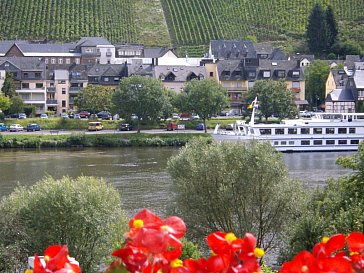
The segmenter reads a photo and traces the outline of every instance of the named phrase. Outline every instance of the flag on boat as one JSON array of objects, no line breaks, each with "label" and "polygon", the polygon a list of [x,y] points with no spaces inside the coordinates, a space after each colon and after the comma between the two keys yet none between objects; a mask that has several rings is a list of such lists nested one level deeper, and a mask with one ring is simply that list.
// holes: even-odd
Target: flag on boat
[{"label": "flag on boat", "polygon": [[258,108],[257,97],[256,97],[252,103],[248,106],[248,109],[253,109],[253,108],[257,109]]}]

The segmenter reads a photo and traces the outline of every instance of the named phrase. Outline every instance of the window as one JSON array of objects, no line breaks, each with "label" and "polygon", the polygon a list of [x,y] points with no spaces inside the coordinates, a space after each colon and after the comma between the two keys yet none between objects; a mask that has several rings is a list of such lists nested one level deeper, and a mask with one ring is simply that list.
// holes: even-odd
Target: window
[{"label": "window", "polygon": [[255,78],[256,76],[256,72],[254,71],[249,71],[248,73],[248,77],[251,78]]},{"label": "window", "polygon": [[22,89],[29,89],[29,83],[22,83],[21,85]]},{"label": "window", "polygon": [[270,71],[263,71],[263,78],[270,78]]},{"label": "window", "polygon": [[62,94],[66,94],[66,88],[62,88]]},{"label": "window", "polygon": [[23,72],[23,77],[26,78],[30,77],[29,76],[29,75],[26,71],[24,74]]},{"label": "window", "polygon": [[43,88],[44,84],[43,86],[43,83],[36,83],[36,88]]},{"label": "window", "polygon": [[58,64],[63,64],[63,58],[58,58]]},{"label": "window", "polygon": [[65,64],[70,64],[71,62],[70,58],[66,58],[65,62],[67,63]]},{"label": "window", "polygon": [[308,140],[302,140],[301,143],[301,145],[310,145],[310,141]]},{"label": "window", "polygon": [[80,59],[78,58],[76,58],[75,61],[76,64],[80,64]]},{"label": "window", "polygon": [[288,134],[297,134],[297,129],[295,128],[289,128],[288,130]]},{"label": "window", "polygon": [[347,140],[340,140],[339,139],[338,144],[347,144]]},{"label": "window", "polygon": [[356,128],[349,128],[349,134],[355,134],[356,132]]},{"label": "window", "polygon": [[347,128],[338,128],[338,134],[346,134],[347,132]]},{"label": "window", "polygon": [[109,80],[108,76],[107,78],[106,76],[104,79],[105,82],[108,82]]},{"label": "window", "polygon": [[48,64],[49,62],[48,58],[45,58],[45,64]]},{"label": "window", "polygon": [[255,82],[253,81],[249,81],[248,84],[248,88],[252,88],[253,87]]},{"label": "window", "polygon": [[278,141],[274,141],[273,144],[275,146],[276,146],[280,143]]},{"label": "window", "polygon": [[55,58],[51,58],[51,64],[56,64],[56,59]]},{"label": "window", "polygon": [[214,76],[214,72],[210,72],[209,74],[211,78],[212,77]]},{"label": "window", "polygon": [[61,84],[65,84],[66,83],[65,80],[59,80],[58,83]]},{"label": "window", "polygon": [[334,145],[335,144],[335,140],[326,140],[326,145]]},{"label": "window", "polygon": [[295,142],[293,141],[289,141],[289,145],[294,145]]},{"label": "window", "polygon": [[39,72],[35,72],[35,78],[41,78],[41,73]]},{"label": "window", "polygon": [[62,107],[66,107],[66,101],[64,100],[62,100]]},{"label": "window", "polygon": [[278,78],[285,78],[285,71],[283,70],[279,70],[278,73]]},{"label": "window", "polygon": [[359,140],[352,140],[351,139],[350,144],[359,144]]},{"label": "window", "polygon": [[335,128],[326,128],[326,134],[334,134],[335,132]]},{"label": "window", "polygon": [[321,140],[314,140],[313,143],[315,145],[322,145],[323,141]]},{"label": "window", "polygon": [[118,77],[114,77],[114,81],[119,81],[121,79]]},{"label": "window", "polygon": [[313,128],[313,134],[322,134],[322,128]]},{"label": "window", "polygon": [[309,130],[310,132],[309,128],[301,128],[301,134],[309,134],[310,133]]},{"label": "window", "polygon": [[292,84],[292,88],[300,88],[300,82],[296,81],[293,81]]},{"label": "window", "polygon": [[299,77],[300,75],[300,71],[293,71],[292,74],[293,77]]},{"label": "window", "polygon": [[271,135],[271,129],[260,129],[260,134],[263,135]]},{"label": "window", "polygon": [[287,142],[285,141],[281,141],[281,145],[287,145]]},{"label": "window", "polygon": [[284,133],[284,129],[282,128],[277,128],[279,129],[275,129],[275,134],[278,135],[283,135]]}]

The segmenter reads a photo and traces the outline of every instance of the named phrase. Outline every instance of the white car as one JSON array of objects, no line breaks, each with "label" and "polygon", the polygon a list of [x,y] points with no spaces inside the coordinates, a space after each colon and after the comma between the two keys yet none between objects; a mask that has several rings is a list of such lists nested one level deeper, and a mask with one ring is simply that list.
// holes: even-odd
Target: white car
[{"label": "white car", "polygon": [[48,115],[44,113],[45,114],[41,114],[40,118],[45,119],[49,118],[48,117]]},{"label": "white car", "polygon": [[61,119],[62,118],[68,119],[69,117],[70,116],[66,113],[61,113],[60,117],[61,115]]},{"label": "white car", "polygon": [[10,133],[11,132],[14,132],[23,131],[23,127],[19,124],[11,124],[9,128]]}]

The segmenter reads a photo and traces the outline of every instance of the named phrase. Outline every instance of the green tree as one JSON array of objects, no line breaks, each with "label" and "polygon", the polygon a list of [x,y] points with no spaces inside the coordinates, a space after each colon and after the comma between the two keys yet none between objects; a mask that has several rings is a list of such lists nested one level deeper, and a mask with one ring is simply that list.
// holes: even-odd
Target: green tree
[{"label": "green tree", "polygon": [[148,119],[157,119],[160,115],[163,108],[166,104],[167,97],[162,84],[159,80],[151,78],[139,76],[131,76],[133,77],[124,78],[120,83],[119,90],[116,91],[112,99],[113,107],[114,111],[118,113],[125,118],[129,118],[134,113],[137,117],[137,122],[138,134],[140,131],[140,121]]},{"label": "green tree", "polygon": [[305,88],[305,95],[310,105],[311,109],[318,108],[321,103],[325,100],[326,85],[326,81],[330,72],[330,68],[328,64],[324,61],[320,60],[317,60],[311,64],[305,71],[305,77],[306,81]]},{"label": "green tree", "polygon": [[2,200],[0,204],[0,272],[16,272],[15,267],[20,264],[25,264],[28,257],[36,253],[40,256],[48,246],[55,244],[67,244],[71,256],[75,257],[80,263],[83,272],[99,272],[97,268],[104,257],[108,257],[112,251],[111,247],[114,243],[123,241],[123,233],[126,229],[127,221],[122,211],[120,196],[117,190],[103,180],[90,177],[80,177],[73,179],[66,177],[59,180],[48,177],[30,187],[19,187],[11,194]]},{"label": "green tree", "polygon": [[200,139],[189,142],[178,155],[170,159],[168,163],[168,170],[173,179],[176,199],[175,213],[183,215],[187,225],[192,233],[193,238],[201,238],[210,232],[218,230],[226,232],[233,232],[238,236],[243,236],[247,231],[255,234],[259,246],[269,251],[277,242],[276,240],[291,223],[291,217],[295,214],[300,202],[301,188],[299,183],[290,179],[281,154],[276,152],[274,148],[268,143],[261,143],[254,141],[249,142],[225,143],[218,144],[214,142],[210,144]]},{"label": "green tree", "polygon": [[12,114],[14,114],[24,112],[24,103],[22,98],[18,96],[13,96],[15,97],[11,97],[10,102],[11,100],[11,105],[9,109],[9,113]]},{"label": "green tree", "polygon": [[317,55],[321,56],[328,47],[328,31],[327,24],[325,18],[325,13],[320,5],[316,4],[312,10],[309,16],[308,20],[308,24],[306,32],[308,46],[311,52]]},{"label": "green tree", "polygon": [[253,101],[257,97],[259,101],[259,109],[263,116],[267,119],[273,115],[281,119],[298,115],[297,114],[297,108],[294,104],[292,91],[287,88],[287,84],[283,81],[271,81],[261,80],[255,82],[254,86],[250,89],[246,95],[245,100],[249,102]]},{"label": "green tree", "polygon": [[0,112],[4,111],[8,109],[9,109],[9,108],[11,104],[9,97],[5,96],[4,96],[0,94]]},{"label": "green tree", "polygon": [[215,114],[219,112],[225,108],[228,104],[227,93],[225,89],[215,81],[211,80],[193,80],[187,83],[183,91],[179,94],[180,98],[179,99],[180,107],[187,112],[195,113],[199,115],[202,120],[204,124],[205,132],[207,132],[206,124],[206,120],[211,118]]},{"label": "green tree", "polygon": [[161,116],[165,119],[166,119],[171,116],[175,109],[175,103],[176,97],[177,95],[175,91],[166,89],[164,91],[167,99],[163,100],[164,103],[161,110]]},{"label": "green tree", "polygon": [[1,90],[4,94],[6,96],[10,98],[14,97],[16,94],[16,87],[12,77],[12,75],[10,72],[6,72],[6,74],[2,89]]},{"label": "green tree", "polygon": [[335,17],[334,12],[331,6],[328,6],[325,13],[326,23],[328,35],[328,42],[327,46],[330,48],[336,42],[338,34],[338,26]]},{"label": "green tree", "polygon": [[75,105],[81,110],[86,110],[92,113],[97,113],[101,111],[111,111],[111,103],[114,90],[110,88],[102,86],[88,85],[87,87],[80,91],[75,101]]}]

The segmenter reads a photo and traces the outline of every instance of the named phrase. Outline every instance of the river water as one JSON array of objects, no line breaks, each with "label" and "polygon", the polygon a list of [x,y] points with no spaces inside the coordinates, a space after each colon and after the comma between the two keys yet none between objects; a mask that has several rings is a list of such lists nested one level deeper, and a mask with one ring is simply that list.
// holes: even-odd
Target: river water
[{"label": "river water", "polygon": [[[113,184],[120,192],[124,207],[129,216],[143,208],[148,208],[159,214],[164,215],[169,206],[173,205],[173,197],[171,193],[172,182],[166,170],[167,160],[178,153],[178,148],[146,148],[123,148],[101,149],[90,148],[78,150],[0,150],[0,197],[8,195],[18,185],[32,185],[47,175],[57,178],[64,176],[76,177],[81,175],[102,177]],[[348,175],[351,171],[334,164],[339,155],[350,155],[354,152],[327,152],[325,153],[288,153],[283,155],[291,176],[298,179],[312,187],[323,186],[327,178],[332,177],[336,178],[343,175]]]}]

